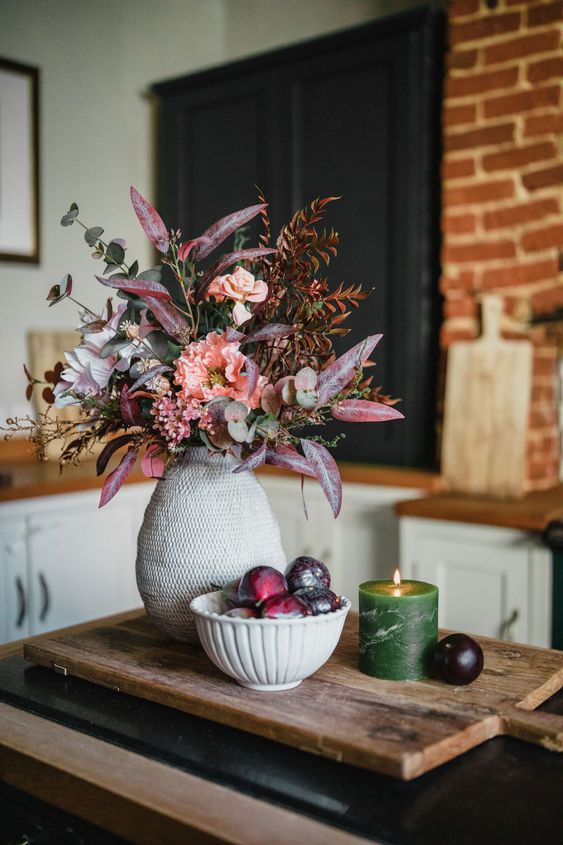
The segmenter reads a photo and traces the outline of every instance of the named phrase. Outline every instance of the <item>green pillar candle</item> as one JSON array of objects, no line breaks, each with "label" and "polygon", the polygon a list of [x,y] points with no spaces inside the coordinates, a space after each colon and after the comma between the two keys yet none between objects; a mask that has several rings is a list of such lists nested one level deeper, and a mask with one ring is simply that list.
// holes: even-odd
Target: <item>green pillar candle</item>
[{"label": "green pillar candle", "polygon": [[406,579],[398,584],[390,581],[368,581],[359,586],[359,668],[365,674],[383,679],[398,680],[419,680],[429,677],[432,654],[438,638],[438,588],[429,583]]}]

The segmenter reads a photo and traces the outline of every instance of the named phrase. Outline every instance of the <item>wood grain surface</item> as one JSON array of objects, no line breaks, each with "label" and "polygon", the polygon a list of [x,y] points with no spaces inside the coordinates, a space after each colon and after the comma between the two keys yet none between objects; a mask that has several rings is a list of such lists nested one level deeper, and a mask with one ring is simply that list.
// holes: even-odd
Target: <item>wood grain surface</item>
[{"label": "wood grain surface", "polygon": [[216,845],[221,842],[236,845],[291,845],[299,841],[313,845],[367,845],[368,840],[307,817],[301,814],[236,791],[10,706],[0,702],[0,781],[140,845]]},{"label": "wood grain surface", "polygon": [[445,489],[472,493],[489,494],[507,498],[520,496],[524,493],[526,439],[531,392],[532,346],[528,340],[504,340],[500,334],[500,319],[502,311],[502,298],[489,294],[483,298],[483,335],[476,340],[453,343],[448,352],[442,455],[442,465]]},{"label": "wood grain surface", "polygon": [[272,694],[243,689],[213,666],[200,647],[173,642],[159,633],[145,616],[58,638],[46,639],[25,646],[24,655],[30,661],[99,684],[340,761],[408,780],[444,763],[496,735],[508,733],[555,750],[563,750],[563,718],[529,712],[563,686],[563,653],[480,638],[486,658],[483,674],[469,687],[453,687],[439,681],[409,682],[380,681],[361,674],[357,668],[357,615],[351,613],[340,642],[332,658],[313,676],[293,690]]}]

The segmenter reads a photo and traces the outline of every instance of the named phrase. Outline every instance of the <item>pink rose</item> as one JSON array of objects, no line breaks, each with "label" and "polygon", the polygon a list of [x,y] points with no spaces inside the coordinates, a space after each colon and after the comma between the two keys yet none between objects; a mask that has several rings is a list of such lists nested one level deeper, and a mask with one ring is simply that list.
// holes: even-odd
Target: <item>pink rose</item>
[{"label": "pink rose", "polygon": [[245,306],[245,302],[262,302],[266,299],[268,292],[267,284],[262,280],[258,279],[238,265],[232,273],[224,276],[218,276],[213,279],[208,289],[207,296],[212,296],[218,301],[229,299],[236,302],[232,314],[235,325],[240,325],[251,318],[251,313]]},{"label": "pink rose", "polygon": [[264,376],[259,376],[258,383],[252,395],[248,398],[248,375],[241,372],[245,368],[246,358],[239,350],[239,342],[227,342],[226,333],[211,332],[203,340],[191,343],[185,348],[176,363],[175,383],[180,387],[180,396],[187,401],[194,399],[208,401],[217,396],[226,396],[243,403],[252,409],[259,406],[262,392],[267,380]]}]

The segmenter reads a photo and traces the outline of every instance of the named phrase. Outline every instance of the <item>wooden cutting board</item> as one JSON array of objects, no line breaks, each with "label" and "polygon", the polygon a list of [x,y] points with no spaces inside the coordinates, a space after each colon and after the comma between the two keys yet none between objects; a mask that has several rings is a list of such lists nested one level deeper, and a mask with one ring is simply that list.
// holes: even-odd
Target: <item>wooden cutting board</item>
[{"label": "wooden cutting board", "polygon": [[446,489],[475,494],[485,494],[505,498],[521,496],[524,491],[526,444],[531,391],[532,359],[532,344],[526,340],[504,340],[499,333],[503,299],[490,295],[483,298],[483,334],[478,340],[453,343],[448,352],[442,454],[442,470]]},{"label": "wooden cutting board", "polygon": [[563,752],[563,716],[530,712],[563,686],[563,652],[516,645],[488,639],[480,640],[486,657],[483,674],[469,687],[453,687],[439,681],[409,682],[380,681],[361,674],[357,668],[358,615],[350,613],[340,643],[331,659],[313,676],[293,690],[276,693],[255,692],[239,686],[210,663],[200,646],[175,643],[159,633],[146,616],[64,637],[27,644],[24,649],[26,659],[66,675],[74,676],[343,762],[408,780],[413,779],[495,736],[507,734]]}]

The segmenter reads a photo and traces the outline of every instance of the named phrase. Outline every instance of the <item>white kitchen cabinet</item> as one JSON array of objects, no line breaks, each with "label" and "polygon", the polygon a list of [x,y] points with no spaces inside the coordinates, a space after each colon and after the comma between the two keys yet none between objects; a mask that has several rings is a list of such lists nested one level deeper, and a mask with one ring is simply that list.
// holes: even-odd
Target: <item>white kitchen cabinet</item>
[{"label": "white kitchen cabinet", "polygon": [[8,641],[29,635],[29,618],[27,596],[27,539],[25,519],[21,517],[0,520],[0,583],[2,590],[0,597],[0,641]]},{"label": "white kitchen cabinet", "polygon": [[361,581],[391,577],[399,561],[399,535],[398,520],[394,512],[394,504],[400,500],[416,498],[421,492],[413,489],[350,483],[343,484],[343,504],[339,517],[335,520],[323,493],[316,482],[309,480],[305,481],[305,496],[309,519],[304,518],[299,477],[292,478],[263,475],[260,480],[266,491],[280,526],[282,542],[288,561],[300,554],[311,555],[325,562],[331,570],[333,588],[338,593],[348,596],[357,609],[358,586]]},{"label": "white kitchen cabinet", "polygon": [[116,498],[102,509],[98,509],[99,490],[63,494],[2,504],[0,525],[0,542],[3,585],[3,594],[0,603],[0,631],[4,641],[36,634],[140,606],[141,602],[136,588],[135,577],[136,539],[145,508],[153,488],[153,482],[124,486]]},{"label": "white kitchen cabinet", "polygon": [[549,646],[551,637],[551,555],[534,535],[518,530],[408,517],[400,519],[401,559],[401,575],[433,583],[439,587],[439,617],[440,627],[477,635],[488,636],[540,646]]}]

